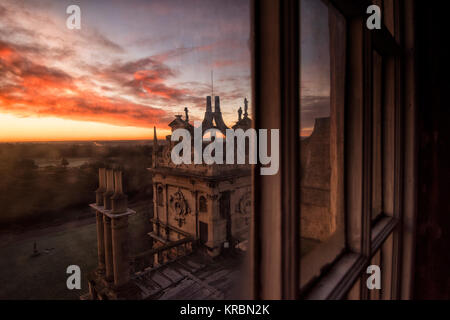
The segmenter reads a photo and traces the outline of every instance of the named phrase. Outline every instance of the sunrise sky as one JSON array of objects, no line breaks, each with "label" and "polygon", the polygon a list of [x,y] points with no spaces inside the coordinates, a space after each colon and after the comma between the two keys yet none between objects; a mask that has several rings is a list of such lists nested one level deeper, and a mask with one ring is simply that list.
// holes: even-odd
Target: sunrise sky
[{"label": "sunrise sky", "polygon": [[[211,71],[214,70],[214,95],[221,95],[221,104],[225,122],[231,126],[237,119],[237,111],[246,96],[251,102],[250,31],[249,1],[245,0],[98,0],[94,1],[56,0],[0,0],[0,141],[95,140],[122,139],[152,139],[154,124],[158,129],[158,136],[163,137],[169,133],[167,125],[176,114],[182,114],[184,107],[189,107],[191,120],[202,119],[204,110],[205,97],[211,94]],[[322,74],[329,72],[323,62],[317,59],[316,44],[322,49],[326,30],[318,31],[322,38],[302,32],[302,46],[310,47],[302,54],[302,66],[310,68],[302,82],[303,100],[309,103],[304,111],[309,114],[302,123],[305,129],[311,128],[315,116],[325,113],[322,99],[330,93]],[[71,30],[66,27],[66,7],[75,3],[81,7],[81,30]],[[311,15],[324,9],[307,0],[304,7]]]}]

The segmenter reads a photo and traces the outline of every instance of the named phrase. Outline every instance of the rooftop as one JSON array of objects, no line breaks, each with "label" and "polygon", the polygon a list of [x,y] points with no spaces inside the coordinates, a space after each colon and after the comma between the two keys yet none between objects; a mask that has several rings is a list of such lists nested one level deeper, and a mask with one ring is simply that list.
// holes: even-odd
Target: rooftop
[{"label": "rooftop", "polygon": [[228,299],[235,297],[234,285],[239,281],[240,265],[244,254],[237,253],[225,255],[214,259],[207,257],[201,253],[197,252],[187,256],[185,256],[160,267],[137,273],[133,276],[131,280],[141,291],[142,298],[152,300],[164,300],[168,299],[175,300],[196,300],[207,299],[211,300]]}]

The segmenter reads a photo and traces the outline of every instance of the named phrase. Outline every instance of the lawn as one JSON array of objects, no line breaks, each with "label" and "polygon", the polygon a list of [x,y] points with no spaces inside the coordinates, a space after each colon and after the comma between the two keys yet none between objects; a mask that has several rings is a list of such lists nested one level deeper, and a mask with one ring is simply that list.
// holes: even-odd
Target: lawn
[{"label": "lawn", "polygon": [[[0,299],[28,299],[32,300],[39,299],[79,299],[80,295],[88,291],[87,276],[97,265],[97,251],[96,228],[95,222],[87,225],[73,226],[63,231],[51,232],[34,237],[24,237],[25,239],[0,247]],[[138,213],[130,218],[129,222],[130,244],[130,254],[148,249],[150,244],[149,238],[145,235],[149,231],[148,215],[145,211],[144,206],[136,207]],[[69,290],[66,286],[67,277],[66,270],[69,265],[77,265],[81,268],[82,284],[81,290]],[[37,248],[41,255],[32,258],[34,242],[38,243]]]},{"label": "lawn", "polygon": [[[96,267],[97,262],[96,233],[95,223],[71,229],[21,241],[0,249],[0,299],[78,299],[80,294],[87,291],[87,274]],[[82,290],[67,290],[66,283],[67,275],[66,270],[69,265],[77,265],[81,268],[82,284]],[[41,254],[36,257],[32,257],[34,241]]]}]

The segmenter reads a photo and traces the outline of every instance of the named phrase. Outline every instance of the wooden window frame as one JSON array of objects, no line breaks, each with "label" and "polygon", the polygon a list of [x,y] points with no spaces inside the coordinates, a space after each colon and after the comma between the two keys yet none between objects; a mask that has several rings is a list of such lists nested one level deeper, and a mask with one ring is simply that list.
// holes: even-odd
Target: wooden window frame
[{"label": "wooden window frame", "polygon": [[[252,0],[252,44],[253,60],[252,69],[253,99],[254,103],[253,114],[256,129],[280,129],[280,172],[274,176],[261,176],[259,165],[254,166],[253,183],[254,222],[251,229],[250,263],[251,277],[251,297],[255,299],[343,299],[347,297],[354,299],[369,299],[370,295],[366,289],[365,272],[373,257],[380,252],[380,264],[388,269],[383,277],[383,284],[389,286],[388,293],[383,293],[378,298],[389,299],[410,298],[412,289],[411,282],[414,240],[416,179],[412,174],[416,165],[414,136],[415,124],[415,96],[407,90],[414,88],[414,55],[406,51],[414,47],[413,27],[414,15],[414,3],[403,0],[394,0],[394,19],[394,36],[383,22],[382,30],[369,30],[365,27],[366,9],[373,2],[364,0],[331,0],[327,1],[342,13],[347,21],[347,45],[345,123],[345,176],[346,252],[339,257],[306,292],[300,292],[300,262],[299,241],[300,237],[299,172],[300,139],[299,135],[300,85],[300,49],[299,2],[295,0]],[[395,114],[393,145],[390,149],[394,152],[393,177],[393,212],[387,212],[373,224],[371,219],[372,147],[371,126],[372,86],[372,51],[375,47],[382,54],[394,58]]]}]

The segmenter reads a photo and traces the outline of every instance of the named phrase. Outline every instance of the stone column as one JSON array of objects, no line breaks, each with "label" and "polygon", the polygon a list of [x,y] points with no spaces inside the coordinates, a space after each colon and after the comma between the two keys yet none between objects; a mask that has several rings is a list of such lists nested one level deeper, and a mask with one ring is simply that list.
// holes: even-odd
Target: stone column
[{"label": "stone column", "polygon": [[158,219],[158,211],[157,196],[158,198],[157,189],[157,185],[155,182],[153,185],[153,199],[154,211],[153,218],[154,220]]},{"label": "stone column", "polygon": [[112,241],[113,257],[114,279],[114,284],[116,287],[120,287],[128,283],[130,278],[129,260],[128,251],[128,234],[127,230],[128,226],[128,216],[123,216],[121,217],[117,217],[112,219]]},{"label": "stone column", "polygon": [[117,170],[114,174],[115,183],[114,194],[111,198],[112,209],[111,213],[112,219],[112,242],[113,256],[114,282],[115,286],[119,287],[128,283],[130,274],[128,250],[128,226],[127,203],[127,196],[123,193],[122,180],[122,172]]},{"label": "stone column", "polygon": [[191,193],[194,199],[194,205],[195,223],[195,239],[199,239],[199,200],[199,196],[198,191],[191,191]]},{"label": "stone column", "polygon": [[107,171],[106,169],[106,191],[103,196],[104,202],[104,206],[105,210],[111,210],[112,208],[111,197],[113,196],[114,192],[114,174],[113,170],[108,169]]},{"label": "stone column", "polygon": [[208,241],[207,245],[212,247],[214,246],[215,238],[216,227],[215,222],[219,219],[220,215],[219,194],[211,194],[211,195],[207,195],[208,215]]},{"label": "stone column", "polygon": [[[159,236],[160,236],[159,222],[158,195],[158,185],[159,184],[155,183],[153,185],[153,198],[154,208],[153,219],[154,223],[153,224],[153,232]],[[153,241],[152,246],[153,248],[154,240],[151,240]]]},{"label": "stone column", "polygon": [[[114,277],[113,271],[112,250],[111,225],[111,218],[105,215],[104,216],[104,237],[105,257],[106,281],[112,281]],[[109,169],[106,172],[106,190],[103,197],[104,201],[104,210],[111,210],[112,208],[111,198],[114,193],[114,174],[113,170]]]},{"label": "stone column", "polygon": [[156,221],[154,221],[153,224],[153,232],[159,236],[159,223]]},{"label": "stone column", "polygon": [[105,256],[104,235],[103,214],[99,211],[96,211],[96,218],[97,234],[98,256],[98,273],[103,274],[105,271]]},{"label": "stone column", "polygon": [[113,266],[113,262],[112,260],[113,256],[112,247],[112,239],[111,224],[111,220],[112,219],[105,215],[103,216],[104,230],[104,240],[105,260],[105,264],[106,280],[110,282],[112,282],[114,278]]},{"label": "stone column", "polygon": [[[96,213],[97,240],[98,252],[98,272],[102,274],[105,272],[105,261],[104,238],[104,232],[103,219],[103,215],[101,211],[97,210]],[[99,168],[99,187],[96,191],[96,206],[103,206],[104,201],[103,196],[106,190],[106,172],[104,168]]]},{"label": "stone column", "polygon": [[208,212],[209,216],[208,223],[208,241],[205,245],[209,248],[208,254],[212,256],[216,256],[220,254],[221,248],[219,245],[221,244],[219,240],[220,230],[219,225],[222,219],[220,217],[220,211],[219,194],[213,194],[211,195],[207,195],[208,203]]},{"label": "stone column", "polygon": [[159,257],[158,253],[154,253],[153,259],[154,258],[153,266],[154,268],[158,266],[159,266]]},{"label": "stone column", "polygon": [[99,186],[97,190],[95,191],[96,193],[96,205],[99,206],[103,206],[104,204],[104,194],[106,190],[106,169],[104,168],[99,168]]},{"label": "stone column", "polygon": [[168,184],[164,185],[164,201],[165,219],[165,226],[166,224],[165,233],[165,239],[169,241],[169,227],[168,229],[169,223],[169,201],[168,188]]}]

